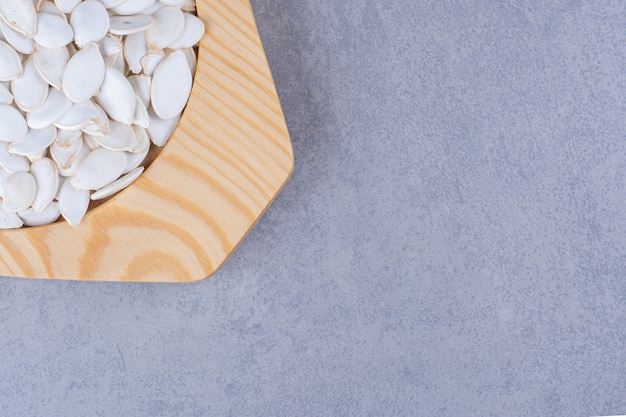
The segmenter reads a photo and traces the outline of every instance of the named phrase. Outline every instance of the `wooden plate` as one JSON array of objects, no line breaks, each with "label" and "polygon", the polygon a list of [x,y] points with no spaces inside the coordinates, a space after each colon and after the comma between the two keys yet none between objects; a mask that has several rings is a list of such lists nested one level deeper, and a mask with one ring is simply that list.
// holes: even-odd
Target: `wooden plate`
[{"label": "wooden plate", "polygon": [[105,203],[89,211],[79,226],[71,227],[64,221],[40,227],[0,231],[0,274],[19,277],[109,281],[182,282],[203,279],[215,272],[232,252],[286,183],[293,169],[293,154],[284,118],[248,0],[197,0],[198,15],[205,23],[206,33],[199,46],[198,66],[190,99],[173,137],[140,178],[131,186]]}]

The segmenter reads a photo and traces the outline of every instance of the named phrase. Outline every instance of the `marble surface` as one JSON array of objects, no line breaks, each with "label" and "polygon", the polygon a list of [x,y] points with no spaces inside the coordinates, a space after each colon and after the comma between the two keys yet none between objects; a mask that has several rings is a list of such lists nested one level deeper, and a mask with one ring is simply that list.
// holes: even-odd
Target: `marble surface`
[{"label": "marble surface", "polygon": [[231,259],[213,278],[189,286],[58,282],[0,279],[0,416],[578,416],[626,414],[626,5],[621,1],[494,1],[252,0],[293,141],[297,164],[292,180]]}]

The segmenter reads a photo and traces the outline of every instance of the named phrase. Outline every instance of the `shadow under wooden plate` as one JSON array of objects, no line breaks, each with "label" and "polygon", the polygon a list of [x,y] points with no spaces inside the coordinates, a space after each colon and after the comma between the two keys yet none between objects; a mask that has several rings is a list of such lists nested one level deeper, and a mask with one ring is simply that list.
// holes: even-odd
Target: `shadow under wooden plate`
[{"label": "shadow under wooden plate", "polygon": [[177,128],[169,142],[141,177],[132,185],[105,203],[89,211],[80,226],[72,227],[65,222],[58,222],[47,226],[0,231],[0,274],[18,277],[110,281],[176,282],[195,281],[206,278],[218,269],[248,232],[286,183],[293,169],[293,153],[284,118],[248,0],[197,0],[198,15],[206,24],[206,33],[199,46],[198,66],[190,99]]}]

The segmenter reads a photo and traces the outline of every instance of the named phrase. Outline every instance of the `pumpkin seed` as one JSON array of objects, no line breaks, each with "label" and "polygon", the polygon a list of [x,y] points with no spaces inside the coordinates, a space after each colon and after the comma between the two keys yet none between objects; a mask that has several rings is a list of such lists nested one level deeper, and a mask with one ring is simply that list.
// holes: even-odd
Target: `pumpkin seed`
[{"label": "pumpkin seed", "polygon": [[49,48],[59,48],[68,45],[73,39],[73,30],[65,18],[55,14],[49,13],[39,13],[37,16],[37,32],[34,38],[38,45]]},{"label": "pumpkin seed", "polygon": [[131,124],[134,116],[135,106],[134,92],[132,87],[126,77],[116,69],[110,67],[106,67],[104,79],[99,94],[95,97],[98,103],[111,119],[127,124]]},{"label": "pumpkin seed", "polygon": [[3,123],[0,123],[0,141],[5,142],[11,142],[16,141],[24,137],[28,132],[28,127],[21,113],[12,106],[5,104],[0,104],[0,119]]},{"label": "pumpkin seed", "polygon": [[[157,115],[162,119],[172,119],[181,113],[187,102],[191,90],[192,80],[191,74],[184,53],[180,51],[177,51],[172,53],[161,62],[155,70],[151,86],[151,105]],[[171,82],[172,79],[177,79],[176,83]]]},{"label": "pumpkin seed", "polygon": [[30,129],[27,135],[18,141],[10,143],[7,148],[7,149],[11,154],[24,156],[33,155],[46,150],[55,140],[57,129],[53,126],[49,126],[42,129]]},{"label": "pumpkin seed", "polygon": [[104,61],[97,44],[92,42],[88,44],[74,55],[68,62],[65,69],[62,80],[63,90],[66,96],[75,103],[82,103],[87,101],[96,94],[103,82],[105,74],[105,66]]},{"label": "pumpkin seed", "polygon": [[22,76],[16,79],[11,82],[11,88],[16,105],[24,111],[34,111],[43,105],[47,98],[49,86],[41,77],[36,67],[33,59],[30,59],[24,64]]},{"label": "pumpkin seed", "polygon": [[56,89],[62,89],[62,78],[67,64],[70,58],[70,55],[68,49],[64,47],[60,48],[48,48],[38,47],[33,57],[35,65],[43,79]]},{"label": "pumpkin seed", "polygon": [[156,11],[153,15],[155,20],[154,24],[147,30],[146,35],[148,43],[148,49],[153,51],[163,49],[167,47],[179,38],[183,32],[185,21],[183,12],[179,8],[171,6],[165,6]]},{"label": "pumpkin seed", "polygon": [[110,25],[109,32],[115,35],[127,35],[144,31],[154,24],[154,17],[147,15],[137,14],[132,16],[111,16],[110,21]]},{"label": "pumpkin seed", "polygon": [[140,176],[144,169],[143,167],[137,167],[125,175],[121,177],[115,181],[105,186],[94,192],[91,196],[91,200],[97,200],[106,198],[118,192],[127,187],[131,184]]},{"label": "pumpkin seed", "polygon": [[14,30],[30,38],[34,37],[37,27],[37,14],[33,2],[30,0],[0,0],[0,17]]},{"label": "pumpkin seed", "polygon": [[20,56],[18,54],[10,45],[3,41],[0,41],[0,81],[10,81],[20,77],[23,73],[23,69]]},{"label": "pumpkin seed", "polygon": [[34,40],[16,31],[7,24],[4,21],[0,20],[0,28],[5,39],[7,43],[11,45],[17,52],[24,54],[32,54],[34,50]]},{"label": "pumpkin seed", "polygon": [[58,197],[60,212],[64,219],[72,226],[78,225],[84,216],[89,205],[90,198],[90,194],[89,190],[79,189],[75,189],[68,177],[63,183],[60,189]]},{"label": "pumpkin seed", "polygon": [[44,104],[32,112],[28,113],[26,119],[29,127],[36,129],[41,129],[54,123],[69,111],[72,105],[72,104],[62,92],[51,87]]},{"label": "pumpkin seed", "polygon": [[18,212],[17,214],[22,221],[24,225],[29,226],[40,226],[50,224],[56,221],[60,216],[60,204],[57,202],[52,202],[46,206],[43,210],[37,211],[32,207],[22,211]]},{"label": "pumpkin seed", "polygon": [[98,42],[105,38],[109,29],[109,16],[107,11],[104,6],[100,2],[93,0],[86,0],[77,5],[70,18],[70,24],[74,32],[74,39],[76,44],[79,48],[83,48],[87,44],[93,42]]},{"label": "pumpkin seed", "polygon": [[102,148],[98,148],[90,152],[80,164],[76,172],[71,179],[72,184],[76,189],[96,190],[106,186],[120,177],[127,163],[127,158],[125,152],[118,152]]},{"label": "pumpkin seed", "polygon": [[42,159],[31,164],[31,168],[30,172],[34,178],[36,183],[36,196],[32,203],[32,207],[35,211],[40,212],[43,210],[52,202],[58,191],[59,185],[59,180],[58,169],[55,163],[50,158],[42,158]]},{"label": "pumpkin seed", "polygon": [[16,172],[9,176],[6,180],[3,187],[3,209],[9,212],[17,213],[19,211],[24,210],[31,206],[35,199],[37,190],[37,185],[34,176],[27,172]]}]

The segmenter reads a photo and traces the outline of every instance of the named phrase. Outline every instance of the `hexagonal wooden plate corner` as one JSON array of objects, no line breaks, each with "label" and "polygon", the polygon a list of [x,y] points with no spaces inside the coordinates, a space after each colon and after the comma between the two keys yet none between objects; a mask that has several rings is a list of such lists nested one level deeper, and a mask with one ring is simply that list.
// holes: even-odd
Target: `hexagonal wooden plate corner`
[{"label": "hexagonal wooden plate corner", "polygon": [[202,280],[218,269],[248,232],[286,183],[293,169],[293,154],[286,124],[248,0],[197,0],[198,16],[206,23],[206,33],[199,46],[198,66],[190,99],[179,124],[170,141],[140,178],[128,188],[97,208],[89,211],[79,226],[71,227],[64,221],[40,227],[0,231],[0,274],[19,277],[109,281],[182,282]]}]

